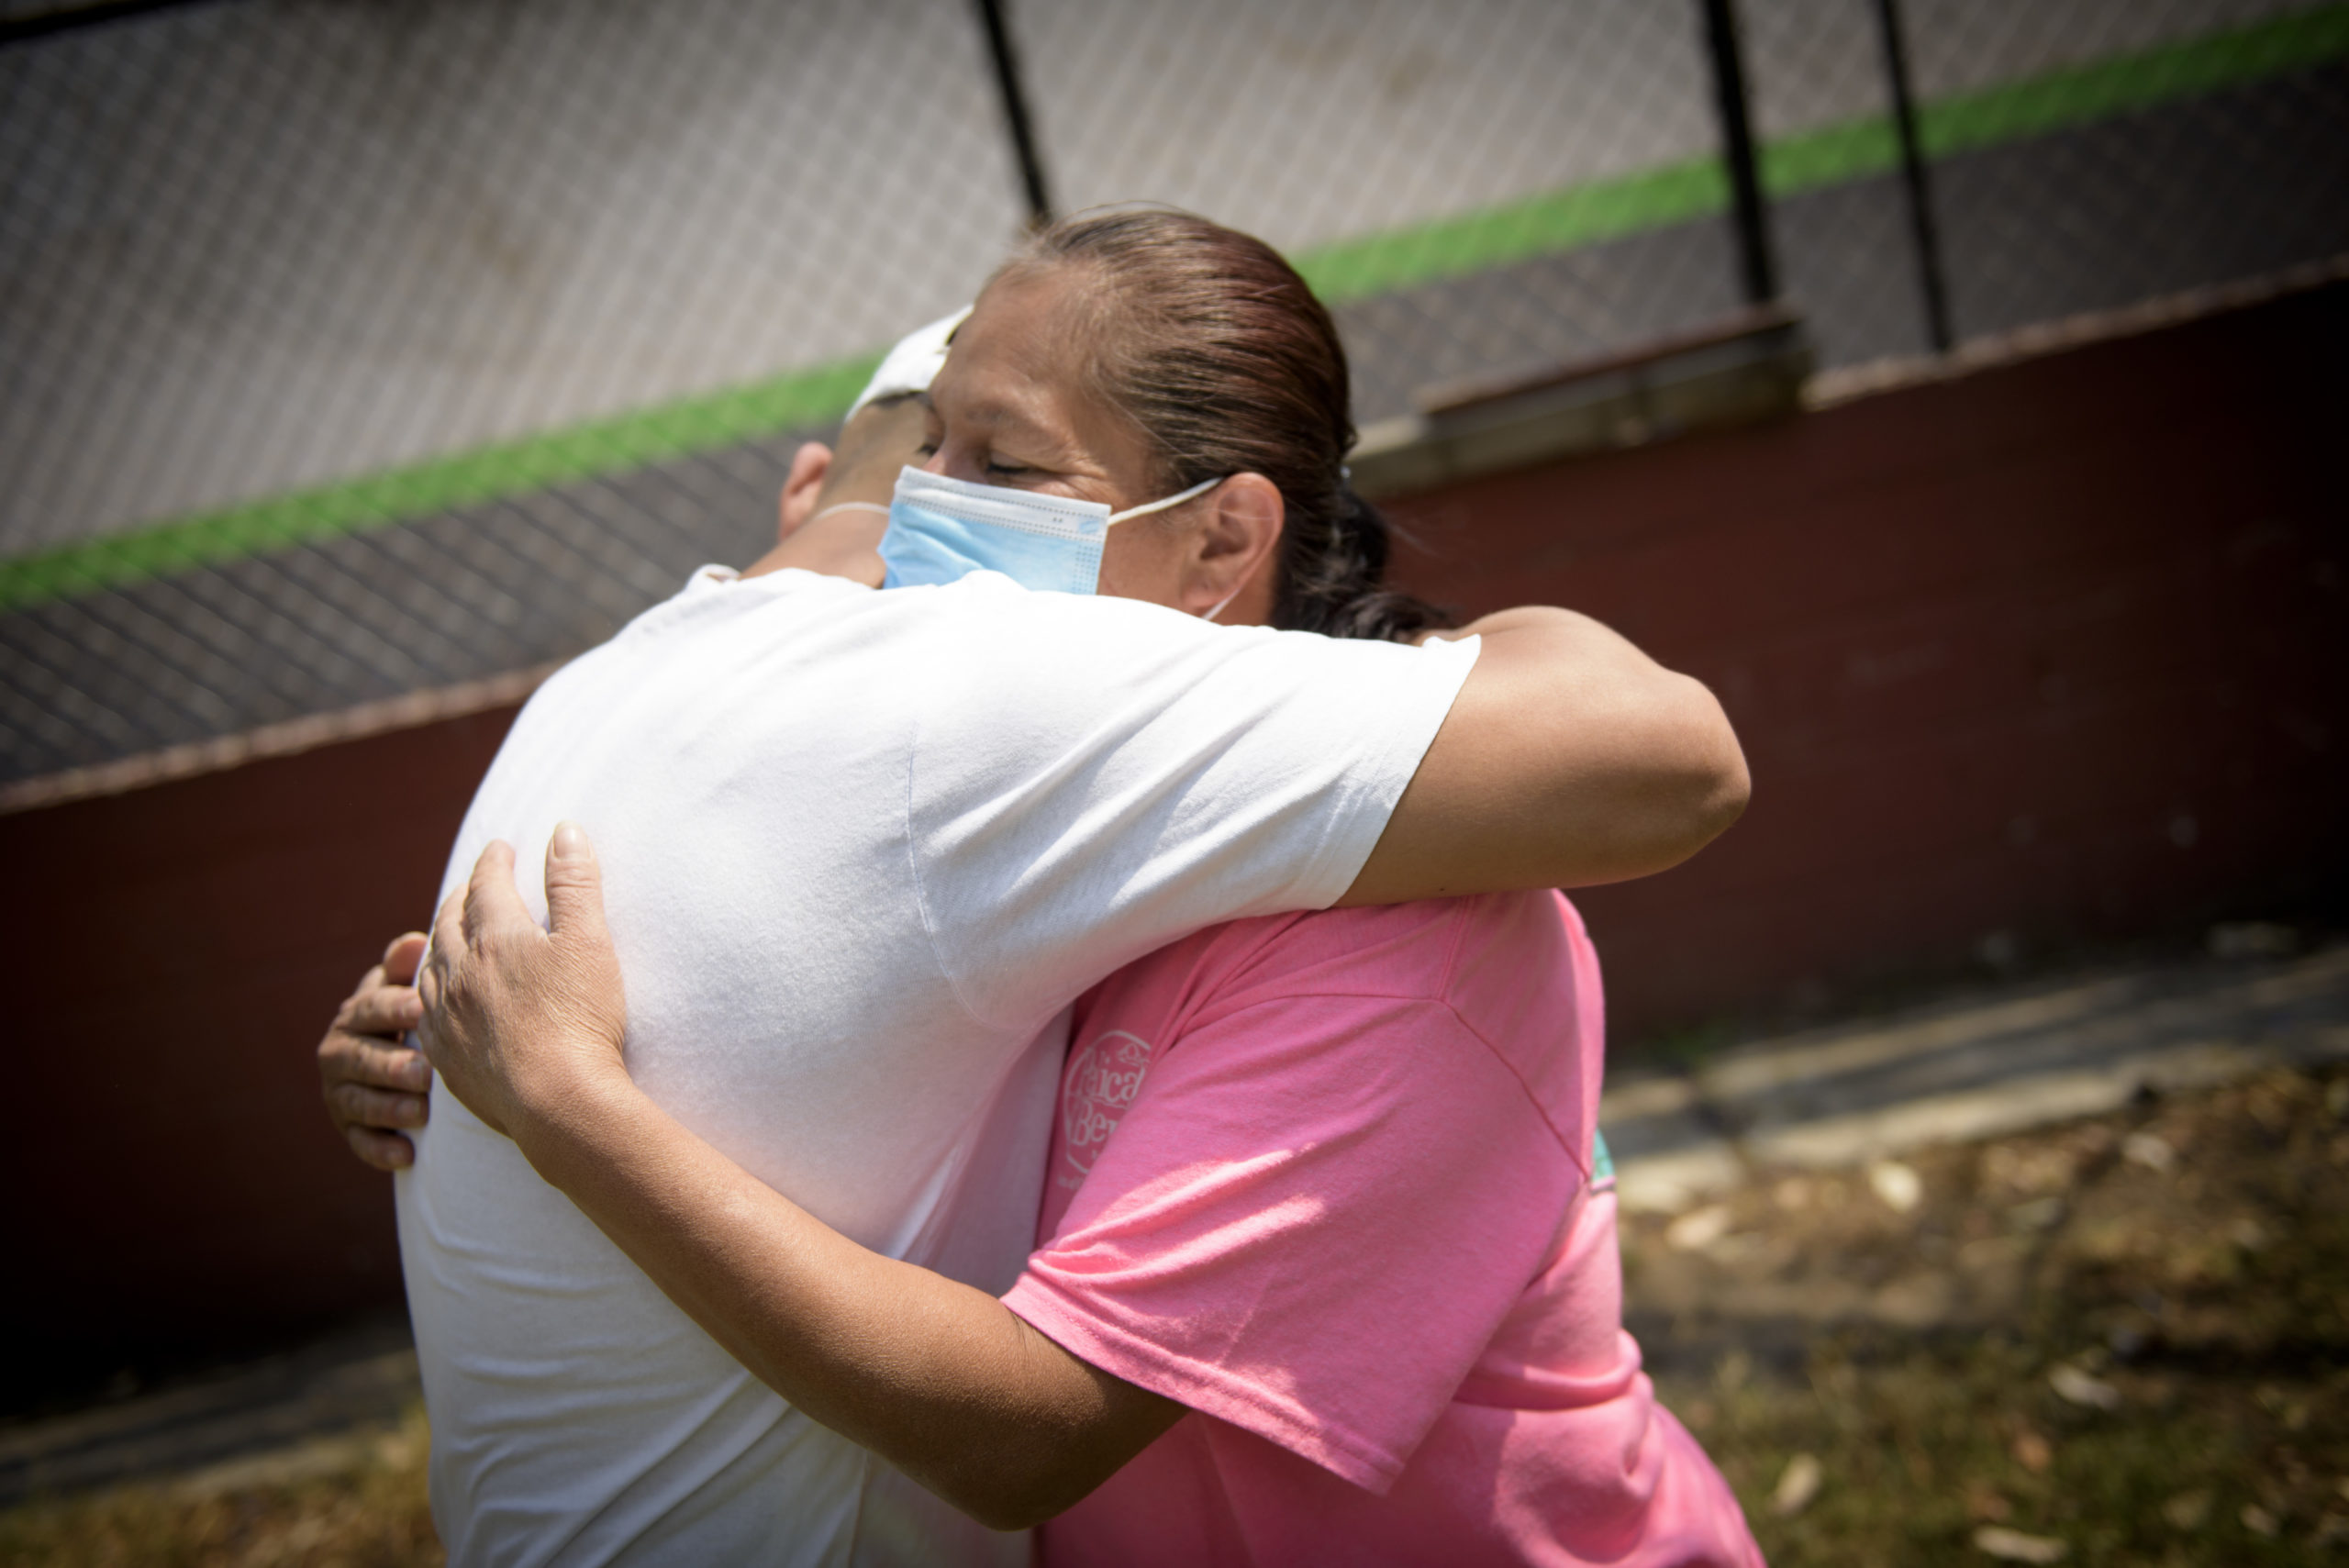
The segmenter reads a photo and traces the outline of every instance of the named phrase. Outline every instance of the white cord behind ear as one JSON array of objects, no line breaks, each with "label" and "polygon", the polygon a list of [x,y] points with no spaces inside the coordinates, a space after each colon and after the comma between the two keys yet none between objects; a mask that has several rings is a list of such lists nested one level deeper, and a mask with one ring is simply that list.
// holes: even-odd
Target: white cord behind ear
[{"label": "white cord behind ear", "polygon": [[877,513],[885,517],[889,515],[890,509],[888,506],[864,501],[850,501],[834,504],[822,508],[812,514],[806,521],[809,524],[835,512],[849,510],[861,510]]},{"label": "white cord behind ear", "polygon": [[1214,622],[1222,610],[1231,603],[1246,586],[1244,579],[1242,584],[1200,617],[1205,620]]},{"label": "white cord behind ear", "polygon": [[1226,476],[1219,476],[1204,481],[1171,496],[1114,513],[1105,519],[1105,524],[1115,524],[1138,517],[1171,508],[1202,495],[1221,484]]}]

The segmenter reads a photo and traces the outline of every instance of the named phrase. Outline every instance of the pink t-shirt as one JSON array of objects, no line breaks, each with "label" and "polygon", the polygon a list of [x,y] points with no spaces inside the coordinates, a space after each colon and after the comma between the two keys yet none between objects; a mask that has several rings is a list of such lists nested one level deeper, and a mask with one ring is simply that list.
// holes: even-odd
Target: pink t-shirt
[{"label": "pink t-shirt", "polygon": [[1037,1252],[1005,1300],[1032,1325],[1085,1361],[1186,1404],[1194,1411],[1041,1535],[1050,1568],[1100,1564],[1484,1563],[1760,1564],[1737,1502],[1693,1439],[1657,1404],[1621,1317],[1612,1182],[1590,1179],[1602,1070],[1601,1000],[1596,958],[1571,905],[1545,893],[1246,919],[1207,930],[1126,967],[1078,1003]]}]

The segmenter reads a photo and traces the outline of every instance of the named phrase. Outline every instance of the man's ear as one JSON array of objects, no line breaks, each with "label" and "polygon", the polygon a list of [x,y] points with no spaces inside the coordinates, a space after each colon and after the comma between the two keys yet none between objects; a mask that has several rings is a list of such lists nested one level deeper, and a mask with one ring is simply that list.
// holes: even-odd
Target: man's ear
[{"label": "man's ear", "polygon": [[1285,503],[1277,486],[1263,474],[1248,472],[1230,476],[1208,495],[1208,517],[1191,541],[1180,607],[1194,615],[1203,615],[1221,605],[1229,606],[1215,617],[1222,624],[1264,624],[1272,613],[1273,568],[1285,522]]},{"label": "man's ear", "polygon": [[816,510],[820,492],[833,464],[833,450],[820,442],[803,442],[796,452],[781,495],[778,539],[787,539]]}]

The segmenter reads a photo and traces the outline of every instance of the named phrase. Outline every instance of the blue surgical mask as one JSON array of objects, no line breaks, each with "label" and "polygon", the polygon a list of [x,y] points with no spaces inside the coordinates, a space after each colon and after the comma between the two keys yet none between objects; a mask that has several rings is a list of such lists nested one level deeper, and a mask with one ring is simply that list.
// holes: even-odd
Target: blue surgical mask
[{"label": "blue surgical mask", "polygon": [[1211,479],[1163,500],[1113,513],[1106,504],[957,480],[908,466],[901,470],[880,550],[886,571],[884,587],[949,584],[977,569],[997,572],[1030,588],[1087,595],[1097,592],[1099,567],[1108,528],[1126,519],[1167,508],[1202,495],[1222,481]]}]

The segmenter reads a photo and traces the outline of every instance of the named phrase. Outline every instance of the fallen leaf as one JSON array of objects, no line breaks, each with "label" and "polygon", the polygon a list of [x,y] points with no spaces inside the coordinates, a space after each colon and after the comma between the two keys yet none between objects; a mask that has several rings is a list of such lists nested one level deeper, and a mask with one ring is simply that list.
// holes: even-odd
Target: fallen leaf
[{"label": "fallen leaf", "polygon": [[1771,1501],[1772,1511],[1779,1517],[1789,1518],[1798,1514],[1815,1499],[1822,1482],[1822,1469],[1817,1458],[1809,1452],[1798,1452],[1790,1459],[1773,1491]]},{"label": "fallen leaf", "polygon": [[2068,1544],[2057,1539],[2033,1536],[2001,1526],[1990,1525],[1977,1529],[1973,1538],[1974,1546],[1987,1555],[2005,1561],[2039,1564],[2055,1563],[2068,1555]]},{"label": "fallen leaf", "polygon": [[1711,1245],[1726,1234],[1731,1222],[1731,1212],[1726,1205],[1712,1205],[1688,1212],[1674,1220],[1664,1232],[1667,1245],[1677,1251],[1698,1251]]},{"label": "fallen leaf", "polygon": [[2122,1152],[2125,1159],[2158,1173],[2165,1173],[2173,1168],[2176,1160],[2176,1151],[2167,1141],[2157,1135],[2147,1131],[2138,1131],[2129,1135],[2123,1141]]},{"label": "fallen leaf", "polygon": [[2034,1473],[2043,1473],[2052,1462],[2052,1448],[2045,1438],[2034,1430],[2026,1429],[2017,1435],[2012,1445],[2013,1458],[2025,1469]]},{"label": "fallen leaf", "polygon": [[2119,1408],[2122,1401],[2121,1391],[2112,1385],[2070,1363],[2060,1363],[2050,1372],[2048,1382],[2056,1394],[2070,1403],[2110,1412]]},{"label": "fallen leaf", "polygon": [[2299,951],[2299,936],[2294,927],[2270,922],[2249,921],[2216,924],[2206,932],[2206,948],[2212,957],[2223,960],[2269,959],[2288,958]]},{"label": "fallen leaf", "polygon": [[1871,1186],[1883,1202],[1897,1212],[1905,1214],[1916,1209],[1921,1198],[1921,1181],[1913,1168],[1900,1162],[1887,1160],[1872,1164],[1867,1173]]},{"label": "fallen leaf", "polygon": [[2180,1531],[2199,1530],[2208,1519],[2212,1500],[2211,1493],[2206,1489],[2196,1489],[2174,1496],[2162,1506],[2162,1513],[2166,1522]]},{"label": "fallen leaf", "polygon": [[2011,1505],[1990,1484],[1977,1477],[1968,1481],[1965,1487],[1965,1505],[1968,1518],[1977,1522],[2002,1522],[2011,1516]]},{"label": "fallen leaf", "polygon": [[2263,1538],[2273,1538],[2279,1532],[2280,1523],[2276,1515],[2256,1504],[2246,1504],[2238,1516],[2244,1529]]},{"label": "fallen leaf", "polygon": [[2051,1195],[2033,1199],[2013,1206],[2008,1212],[2010,1221],[2020,1229],[2037,1230],[2049,1229],[2061,1221],[2065,1212],[2065,1205],[2063,1197]]}]

